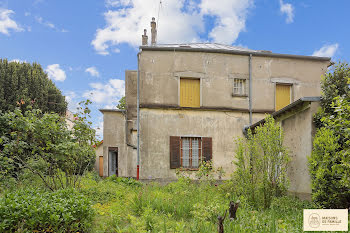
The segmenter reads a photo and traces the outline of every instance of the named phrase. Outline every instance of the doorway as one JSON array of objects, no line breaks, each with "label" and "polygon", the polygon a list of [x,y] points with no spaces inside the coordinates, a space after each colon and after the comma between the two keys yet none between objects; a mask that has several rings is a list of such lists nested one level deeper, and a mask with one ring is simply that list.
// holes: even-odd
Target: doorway
[{"label": "doorway", "polygon": [[109,166],[109,176],[115,175],[118,176],[118,148],[116,147],[110,147],[108,148]]}]

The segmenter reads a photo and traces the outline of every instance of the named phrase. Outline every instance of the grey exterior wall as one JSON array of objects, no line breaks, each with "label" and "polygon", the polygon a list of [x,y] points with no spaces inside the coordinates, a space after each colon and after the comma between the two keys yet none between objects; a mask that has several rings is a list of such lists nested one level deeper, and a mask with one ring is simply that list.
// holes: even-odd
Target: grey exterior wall
[{"label": "grey exterior wall", "polygon": [[308,161],[307,157],[311,155],[312,148],[313,142],[313,138],[315,134],[315,126],[313,122],[313,115],[316,113],[319,106],[319,102],[312,102],[308,104],[307,108],[299,112],[297,112],[286,119],[282,120],[282,124],[281,124],[284,134],[284,144],[289,150],[291,159],[290,163],[288,167],[288,175],[290,182],[290,186],[289,191],[304,199],[311,199],[311,180],[308,168]]},{"label": "grey exterior wall", "polygon": [[[234,170],[233,162],[235,149],[234,142],[234,137],[243,137],[242,128],[249,124],[248,97],[239,97],[233,96],[233,78],[245,78],[248,86],[249,70],[248,56],[197,52],[141,51],[140,56],[140,162],[140,179],[160,179],[171,180],[176,178],[174,170],[170,168],[169,136],[191,136],[212,137],[213,141],[213,162],[215,167],[223,167],[228,177]],[[286,83],[292,85],[291,94],[291,102],[305,96],[320,96],[320,78],[326,71],[330,61],[269,57],[252,57],[252,75],[253,123],[263,118],[265,113],[272,113],[275,109],[275,83]],[[126,111],[124,115],[119,112],[104,112],[104,141],[103,145],[104,165],[104,175],[108,176],[108,147],[118,147],[119,153],[119,176],[136,177],[136,150],[131,147],[137,145],[136,105],[137,71],[126,71],[125,75],[126,87]],[[310,151],[312,126],[312,114],[306,110],[293,118],[285,119],[282,123],[286,133],[287,146],[293,148],[293,159],[291,163],[294,170],[289,171],[290,176],[295,178],[291,183],[291,190],[308,193],[309,181],[304,181],[299,173],[301,169],[305,176],[305,157]],[[197,109],[181,108],[179,104],[180,77],[200,78],[201,107]],[[304,140],[295,139],[301,133]]]},{"label": "grey exterior wall", "polygon": [[[233,55],[227,54],[179,52],[155,51],[143,51],[140,56],[140,76],[141,84],[140,101],[141,105],[160,105],[179,106],[179,81],[180,77],[192,77],[201,79],[201,107],[207,107],[240,108],[248,109],[248,97],[232,97],[233,81],[234,78],[249,79],[249,57],[241,55]],[[328,61],[319,61],[285,58],[263,57],[252,57],[252,101],[254,110],[266,112],[275,110],[275,83],[285,83],[292,84],[292,102],[304,96],[320,96],[320,78],[327,70]]]}]

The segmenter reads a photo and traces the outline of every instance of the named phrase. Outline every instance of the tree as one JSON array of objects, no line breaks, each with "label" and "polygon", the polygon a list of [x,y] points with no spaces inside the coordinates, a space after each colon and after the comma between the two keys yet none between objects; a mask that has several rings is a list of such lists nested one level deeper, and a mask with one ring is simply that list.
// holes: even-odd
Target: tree
[{"label": "tree", "polygon": [[119,100],[119,104],[117,106],[118,109],[125,109],[125,103],[126,105],[125,100],[125,96],[124,96]]},{"label": "tree", "polygon": [[236,141],[236,151],[234,164],[236,165],[236,169],[233,175],[234,181],[237,185],[237,191],[245,196],[251,204],[258,208],[262,206],[265,208],[269,207],[273,198],[274,197],[283,195],[286,191],[288,186],[288,180],[286,174],[287,164],[290,160],[287,148],[283,146],[283,132],[281,128],[277,123],[276,125],[273,117],[268,116],[264,125],[256,127],[254,134],[249,130],[247,139],[239,138]]},{"label": "tree", "polygon": [[5,59],[0,59],[0,110],[5,111],[14,111],[16,107],[20,107],[23,113],[26,110],[27,106],[31,105],[33,109],[39,109],[45,113],[55,112],[61,115],[65,114],[67,107],[67,103],[61,92],[49,78],[40,65],[36,63],[31,64],[27,63],[9,62]]},{"label": "tree", "polygon": [[88,120],[90,111],[87,105],[91,103],[88,99],[85,103],[82,103],[75,117],[74,125],[72,130],[68,129],[64,118],[55,113],[42,113],[39,109],[28,110],[24,113],[18,108],[13,112],[0,113],[0,158],[7,158],[5,159],[0,159],[0,175],[18,177],[19,174],[26,169],[38,176],[50,190],[54,190],[71,186],[75,187],[79,182],[80,175],[87,170],[92,169],[95,158],[95,151],[92,145],[95,145],[95,130],[91,128],[92,123]]},{"label": "tree", "polygon": [[350,66],[346,63],[338,63],[323,79],[321,84],[322,90],[321,107],[320,111],[316,114],[315,119],[318,129],[313,142],[313,150],[309,160],[309,168],[311,176],[312,186],[312,197],[314,201],[327,208],[350,208],[350,87]]}]

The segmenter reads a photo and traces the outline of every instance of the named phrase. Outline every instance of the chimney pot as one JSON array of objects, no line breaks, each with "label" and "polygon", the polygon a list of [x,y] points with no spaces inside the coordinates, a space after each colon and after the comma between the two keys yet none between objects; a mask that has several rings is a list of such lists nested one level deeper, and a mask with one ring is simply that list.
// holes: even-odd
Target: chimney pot
[{"label": "chimney pot", "polygon": [[148,40],[147,31],[148,30],[144,29],[144,34],[142,36],[142,44],[143,46],[148,45]]},{"label": "chimney pot", "polygon": [[152,17],[151,26],[151,45],[155,45],[156,43],[157,32],[155,19],[156,18]]}]

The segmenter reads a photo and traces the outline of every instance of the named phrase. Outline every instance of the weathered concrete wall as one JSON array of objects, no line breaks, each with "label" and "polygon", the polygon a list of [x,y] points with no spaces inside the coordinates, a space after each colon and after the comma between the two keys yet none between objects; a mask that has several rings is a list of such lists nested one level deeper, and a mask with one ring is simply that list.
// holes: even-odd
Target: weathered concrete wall
[{"label": "weathered concrete wall", "polygon": [[103,122],[104,120],[103,135],[104,140],[103,143],[103,148],[104,166],[103,171],[104,169],[103,175],[108,177],[108,147],[118,147],[118,172],[120,176],[127,176],[127,161],[128,157],[127,154],[127,150],[125,140],[125,117],[123,113],[111,110],[113,111],[103,111]]},{"label": "weathered concrete wall", "polygon": [[[170,136],[187,136],[212,137],[213,162],[214,168],[222,167],[228,176],[233,171],[235,166],[231,163],[233,160],[235,147],[234,138],[243,136],[242,130],[243,126],[249,124],[249,117],[248,113],[233,112],[193,110],[176,110],[148,109],[142,108],[141,113],[140,144],[141,162],[140,179],[176,179],[175,173],[175,169],[170,169],[170,157],[169,144]],[[257,121],[265,116],[262,114],[255,114],[253,120]]]},{"label": "weathered concrete wall", "polygon": [[[201,106],[206,107],[248,108],[248,97],[232,97],[233,81],[234,78],[249,78],[249,56],[196,52],[142,51],[140,61],[141,99],[140,97],[141,104],[154,104],[175,106],[179,106],[179,81],[180,77],[192,77],[201,79]],[[292,84],[292,102],[304,96],[320,96],[320,81],[321,77],[327,70],[328,61],[318,61],[286,58],[264,57],[252,57],[252,87],[253,109],[258,110],[266,110],[273,111],[275,108],[275,83],[285,83]]]},{"label": "weathered concrete wall", "polygon": [[319,106],[319,102],[311,102],[308,108],[293,115],[288,118],[283,120],[281,124],[284,132],[284,145],[289,148],[291,160],[288,169],[288,175],[290,182],[290,186],[289,191],[304,199],[311,199],[311,181],[309,172],[308,167],[308,162],[307,157],[311,155],[313,139],[315,132],[315,127],[313,123],[313,116]]}]

